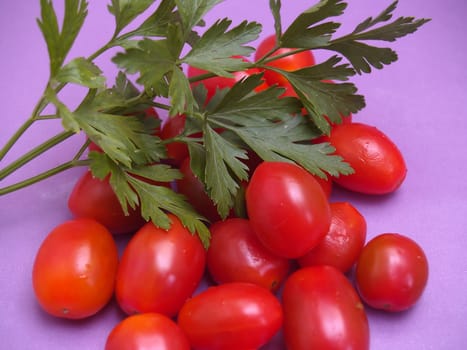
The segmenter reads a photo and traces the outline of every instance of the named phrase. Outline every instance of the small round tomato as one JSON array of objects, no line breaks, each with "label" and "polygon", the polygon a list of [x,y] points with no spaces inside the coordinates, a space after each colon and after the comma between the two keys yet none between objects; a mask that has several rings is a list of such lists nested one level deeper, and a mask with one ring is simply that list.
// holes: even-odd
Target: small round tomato
[{"label": "small round tomato", "polygon": [[333,182],[332,178],[328,175],[327,178],[322,178],[316,175],[313,175],[322,188],[325,194],[328,199],[330,198],[332,192]]},{"label": "small round tomato", "polygon": [[381,131],[375,127],[362,123],[337,124],[333,128],[330,136],[326,138],[336,149],[335,153],[341,156],[354,169],[354,173],[349,175],[341,176],[334,178],[334,182],[346,189],[362,193],[371,194],[385,194],[393,192],[400,187],[406,176],[407,170],[404,158],[396,145]]},{"label": "small round tomato", "polygon": [[406,236],[394,233],[385,233],[375,237],[366,244],[357,262],[355,277],[356,285],[362,299],[371,307],[388,311],[403,311],[413,306],[420,298],[427,284],[429,271],[427,258],[421,247],[413,240]]},{"label": "small round tomato", "polygon": [[282,325],[282,309],[279,300],[270,292],[264,288],[253,284],[236,282],[210,287],[188,300],[181,309],[178,316],[178,323],[187,336],[193,349],[214,350],[221,350],[257,349],[268,342],[279,330]]},{"label": "small round tomato", "polygon": [[365,243],[367,227],[365,218],[353,205],[348,202],[334,202],[330,203],[331,213],[331,223],[328,233],[318,245],[305,255],[297,260],[301,267],[315,265],[331,265],[343,272],[348,272],[357,260]]},{"label": "small round tomato", "polygon": [[178,218],[169,213],[169,218],[172,226],[167,230],[160,228],[149,222],[136,232],[123,251],[116,278],[116,300],[126,314],[153,312],[161,313],[171,317],[175,315],[188,297],[190,297],[197,287],[203,275],[205,267],[206,252],[198,236],[184,227]]},{"label": "small round tomato", "polygon": [[[194,87],[199,84],[203,84],[207,91],[207,101],[209,101],[214,95],[218,89],[230,88],[234,85],[239,81],[252,75],[261,73],[261,70],[257,68],[250,68],[243,71],[237,71],[233,73],[233,77],[226,77],[216,76],[192,83],[191,86]],[[189,66],[187,72],[188,78],[192,78],[204,74],[208,73],[210,72],[193,66]],[[256,93],[257,92],[267,89],[268,85],[264,82],[255,89]],[[242,57],[242,61],[249,62],[246,58]]]},{"label": "small round tomato", "polygon": [[[174,116],[167,119],[161,128],[160,136],[162,140],[167,140],[180,135],[184,131],[186,119],[186,115],[182,114],[178,114]],[[167,155],[168,157],[167,161],[177,167],[180,166],[181,163],[189,154],[188,146],[183,142],[175,141],[166,144]]]},{"label": "small round tomato", "polygon": [[300,269],[293,273],[285,282],[283,291],[282,300],[284,315],[284,337],[288,349],[300,350],[319,349],[365,350],[369,348],[369,324],[362,302],[352,285],[342,272],[332,266],[320,265]]},{"label": "small round tomato", "polygon": [[210,226],[211,236],[210,245],[207,254],[207,267],[213,279],[220,284],[231,282],[248,282],[256,284],[276,292],[290,271],[291,265],[290,260],[274,255],[262,245],[255,235],[251,226],[249,220],[240,218],[231,218],[224,221],[217,222]]},{"label": "small round tomato", "polygon": [[312,174],[296,164],[284,162],[263,162],[256,169],[252,176],[246,191],[246,202],[247,212],[254,231],[261,242],[275,254],[288,258],[297,258],[304,255],[318,244],[328,231],[331,220],[330,206],[327,197],[322,188]]},{"label": "small round tomato", "polygon": [[[287,56],[268,62],[267,66],[278,68],[287,71],[292,71],[315,65],[315,60],[314,56],[310,50],[309,50]],[[285,54],[295,50],[292,48],[276,48],[276,39],[275,35],[270,35],[260,42],[255,54],[255,61],[258,61],[271,51],[271,50],[276,49],[273,53],[271,57]],[[289,84],[286,78],[280,74],[271,70],[265,69],[264,74],[264,78],[268,85],[272,85],[277,84],[281,86],[285,86]]]},{"label": "small round tomato", "polygon": [[130,316],[124,319],[117,324],[108,335],[105,346],[105,350],[191,350],[190,345],[187,338],[178,325],[171,319],[164,315],[156,313],[144,313]]},{"label": "small round tomato", "polygon": [[103,180],[93,177],[92,172],[88,169],[80,178],[76,183],[68,199],[68,208],[75,218],[92,218],[104,225],[114,234],[127,233],[133,232],[140,228],[145,222],[140,213],[139,209],[128,208],[129,215],[125,215],[120,203],[111,186],[108,177]]},{"label": "small round tomato", "polygon": [[75,219],[63,223],[54,228],[47,236],[40,246],[34,261],[32,275],[33,289],[38,302],[45,311],[56,317],[72,319],[81,319],[94,315],[104,307],[110,300],[113,294],[118,261],[118,253],[116,244],[111,234],[103,225],[92,219]]}]

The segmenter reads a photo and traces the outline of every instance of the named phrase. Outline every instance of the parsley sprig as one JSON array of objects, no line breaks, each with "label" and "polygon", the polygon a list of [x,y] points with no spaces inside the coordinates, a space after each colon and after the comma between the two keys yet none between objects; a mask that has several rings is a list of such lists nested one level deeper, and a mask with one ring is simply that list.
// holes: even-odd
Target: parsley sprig
[{"label": "parsley sprig", "polygon": [[[246,161],[252,151],[263,159],[297,163],[319,177],[349,175],[353,170],[335,153],[331,144],[311,142],[315,138],[330,132],[330,122],[340,123],[344,114],[356,113],[365,107],[365,101],[349,78],[357,74],[369,73],[397,61],[397,54],[392,48],[375,46],[374,42],[392,42],[414,32],[429,20],[403,16],[392,20],[398,1],[391,4],[378,15],[364,20],[351,32],[339,37],[334,36],[340,24],[335,20],[344,14],[348,3],[341,0],[322,0],[304,11],[285,29],[281,22],[281,0],[269,0],[277,46],[257,62],[246,62],[239,56],[248,56],[256,50],[250,44],[259,37],[263,29],[261,23],[244,21],[235,26],[229,18],[222,18],[207,27],[203,17],[221,0],[111,0],[108,9],[115,19],[113,35],[101,48],[87,57],[66,58],[85,21],[88,11],[87,0],[66,0],[63,21],[60,26],[51,0],[41,0],[41,14],[37,21],[46,43],[50,60],[50,75],[42,96],[30,116],[0,151],[0,162],[16,142],[35,122],[52,118],[61,119],[63,131],[37,146],[0,170],[0,181],[22,166],[81,131],[87,135],[87,140],[68,161],[40,174],[0,189],[0,195],[12,192],[75,166],[89,166],[95,176],[102,179],[110,176],[110,182],[124,210],[139,206],[144,217],[162,227],[169,227],[168,212],[176,214],[190,230],[199,234],[206,246],[209,242],[208,222],[191,207],[185,198],[165,185],[183,176],[178,169],[159,163],[167,157],[165,145],[174,140],[185,142],[190,150],[190,165],[195,175],[205,184],[206,190],[217,206],[220,215],[225,218],[238,199],[241,181],[248,181],[249,171]],[[278,48],[294,48],[289,54],[306,50],[327,50],[335,53],[324,62],[291,72],[269,67],[286,78],[298,97],[279,98],[284,89],[274,86],[257,93],[254,89],[261,84],[261,74],[253,75],[240,81],[230,89],[219,90],[207,104],[204,86],[191,89],[191,83],[212,76],[230,77],[235,72],[254,67],[265,68],[268,62],[282,57],[273,55]],[[187,118],[185,132],[171,140],[161,140],[155,133],[159,123],[141,115],[150,106],[167,110],[168,118],[183,113]],[[111,87],[94,59],[111,48],[120,48],[112,60],[120,70]],[[70,84],[77,85],[88,91],[74,111],[61,100],[59,92]],[[207,74],[189,79],[182,70],[186,64],[206,70]],[[90,142],[97,144],[104,152],[85,152]],[[55,106],[55,115],[43,114],[48,106]],[[135,29],[127,30],[136,19],[143,19]],[[186,137],[195,132],[200,132],[200,138]]]}]

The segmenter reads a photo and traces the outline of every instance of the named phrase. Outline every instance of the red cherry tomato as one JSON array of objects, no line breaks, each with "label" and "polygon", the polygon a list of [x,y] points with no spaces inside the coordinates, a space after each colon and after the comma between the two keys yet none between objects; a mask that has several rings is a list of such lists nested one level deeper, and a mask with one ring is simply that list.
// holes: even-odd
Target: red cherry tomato
[{"label": "red cherry tomato", "polygon": [[[180,135],[184,131],[186,119],[186,116],[182,114],[179,114],[172,117],[168,118],[161,128],[160,136],[162,140],[167,140]],[[189,156],[188,146],[182,142],[174,141],[166,144],[166,148],[168,157],[167,161],[177,167],[178,167],[185,158]]]},{"label": "red cherry tomato", "polygon": [[145,222],[141,215],[140,211],[129,208],[129,215],[125,215],[120,203],[111,186],[108,178],[103,180],[93,177],[91,171],[87,171],[81,177],[75,185],[68,199],[68,207],[73,216],[77,218],[85,217],[94,219],[108,228],[112,233],[116,234],[133,232],[140,228]]},{"label": "red cherry tomato", "polygon": [[282,324],[282,312],[281,305],[277,298],[265,288],[249,283],[228,283],[206,289],[187,301],[182,308],[178,316],[178,323],[187,336],[194,350],[224,350],[257,349],[268,342],[279,330]]},{"label": "red cherry tomato", "polygon": [[88,219],[77,219],[65,222],[54,228],[47,236],[40,246],[34,261],[32,275],[33,288],[37,301],[46,312],[57,317],[71,319],[81,319],[94,315],[104,307],[110,300],[113,294],[118,261],[118,253],[116,244],[110,232],[102,225],[94,220]]},{"label": "red cherry tomato", "polygon": [[299,350],[319,349],[334,350],[364,350],[369,349],[369,326],[364,307],[352,285],[342,272],[331,266],[319,265],[300,269],[292,274],[285,283],[282,298],[284,314],[284,336],[288,349]]},{"label": "red cherry tomato", "polygon": [[105,346],[105,350],[191,350],[190,345],[186,336],[173,320],[164,315],[155,313],[145,313],[130,316],[119,322],[108,335]]},{"label": "red cherry tomato", "polygon": [[217,222],[210,226],[211,236],[210,245],[207,254],[207,267],[213,279],[219,284],[231,282],[248,282],[256,284],[276,292],[290,271],[291,265],[290,260],[274,255],[263,246],[255,235],[248,219],[231,218],[224,221]]},{"label": "red cherry tomato", "polygon": [[328,199],[330,198],[332,192],[333,182],[332,178],[328,175],[329,176],[325,179],[315,175],[313,175],[322,188],[325,194]]},{"label": "red cherry tomato", "polygon": [[[194,87],[199,84],[203,84],[207,90],[207,101],[209,101],[214,95],[218,89],[230,88],[234,85],[239,81],[252,75],[261,73],[261,70],[257,68],[250,68],[244,71],[237,71],[233,73],[233,78],[216,76],[192,83],[191,86]],[[208,71],[191,66],[189,66],[187,73],[188,78],[192,78],[204,74],[209,73]],[[254,90],[257,92],[264,90],[268,88],[268,86],[265,81]],[[242,58],[243,61],[248,62],[247,58]]]},{"label": "red cherry tomato", "polygon": [[161,313],[171,317],[175,315],[188,297],[190,297],[197,287],[204,273],[206,252],[198,236],[187,230],[175,215],[169,214],[172,226],[167,230],[157,227],[151,222],[144,225],[130,240],[123,252],[117,274],[116,287],[116,300],[126,314],[153,312]]},{"label": "red cherry tomato", "polygon": [[362,214],[352,205],[348,202],[336,202],[330,203],[331,213],[331,224],[328,232],[324,238],[318,245],[305,255],[298,259],[300,266],[323,265],[331,265],[343,272],[348,272],[357,260],[365,243],[367,226],[366,221]]},{"label": "red cherry tomato", "polygon": [[388,311],[403,311],[413,306],[420,298],[427,284],[429,271],[427,258],[421,247],[413,240],[403,235],[392,233],[385,233],[375,237],[366,244],[357,262],[355,279],[357,288],[363,300],[371,307]]},{"label": "red cherry tomato", "polygon": [[328,231],[331,219],[329,203],[325,193],[313,175],[298,165],[284,162],[263,162],[255,170],[246,191],[246,202],[247,212],[253,228],[260,241],[275,254],[288,258],[297,258],[304,255],[318,244]]},{"label": "red cherry tomato", "polygon": [[405,161],[400,151],[397,147],[385,134],[375,127],[362,123],[339,124],[333,128],[328,140],[336,148],[336,154],[342,156],[345,161],[349,163],[354,170],[354,174],[334,178],[335,182],[346,189],[362,193],[371,194],[385,194],[393,192],[400,187],[406,176],[407,170]]},{"label": "red cherry tomato", "polygon": [[[283,57],[267,63],[268,66],[275,67],[287,71],[292,71],[315,65],[315,58],[311,51],[302,51],[302,52]],[[275,35],[270,35],[261,42],[258,47],[255,54],[255,61],[259,60],[276,47],[276,39]],[[272,85],[277,84],[281,86],[285,86],[288,85],[288,81],[280,74],[267,69],[264,72],[264,78],[268,85]],[[278,48],[273,54],[273,56],[281,55],[296,50],[292,48]]]}]

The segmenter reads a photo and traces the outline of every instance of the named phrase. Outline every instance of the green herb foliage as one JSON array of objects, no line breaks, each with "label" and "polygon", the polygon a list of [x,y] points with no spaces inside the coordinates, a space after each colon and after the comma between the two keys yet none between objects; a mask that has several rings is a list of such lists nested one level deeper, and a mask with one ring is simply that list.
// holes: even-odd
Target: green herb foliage
[{"label": "green herb foliage", "polygon": [[[233,27],[230,18],[222,18],[207,26],[203,17],[221,0],[111,0],[108,9],[115,19],[114,35],[99,50],[87,57],[77,57],[67,61],[67,56],[86,18],[88,2],[84,0],[65,0],[64,20],[60,28],[52,1],[41,0],[41,14],[38,24],[46,42],[50,59],[50,78],[43,95],[30,117],[0,152],[0,160],[6,155],[12,146],[33,123],[43,119],[60,118],[65,131],[51,138],[0,171],[0,180],[45,151],[77,133],[84,132],[88,140],[68,162],[14,185],[1,188],[0,194],[8,193],[75,166],[89,166],[96,178],[110,177],[110,182],[124,210],[140,207],[144,218],[164,228],[169,227],[168,212],[177,215],[192,232],[198,234],[207,247],[209,243],[208,222],[191,207],[183,196],[175,192],[167,185],[182,176],[179,170],[160,162],[167,157],[165,145],[174,140],[187,143],[190,153],[190,164],[195,175],[204,183],[207,192],[216,205],[221,216],[226,217],[239,198],[240,182],[248,180],[249,170],[245,162],[253,151],[264,160],[294,162],[320,177],[346,175],[354,171],[335,152],[330,144],[313,142],[317,137],[330,132],[330,123],[340,123],[343,116],[364,109],[365,101],[349,78],[356,74],[369,73],[397,60],[397,55],[391,48],[374,46],[373,42],[392,42],[414,32],[429,20],[410,17],[391,18],[397,6],[397,0],[375,17],[364,19],[350,34],[334,37],[340,24],[337,20],[349,5],[341,0],[322,0],[298,15],[288,28],[281,27],[281,0],[269,0],[278,48],[294,48],[291,54],[305,50],[329,50],[335,54],[320,64],[290,72],[272,68],[288,80],[298,97],[279,98],[284,89],[274,86],[260,92],[254,91],[262,82],[260,73],[239,81],[230,89],[219,90],[207,104],[206,92],[202,84],[193,90],[190,83],[212,76],[230,77],[235,72],[254,67],[262,68],[274,58],[274,49],[256,62],[247,62],[238,57],[251,55],[255,49],[249,44],[259,37],[263,29],[260,23],[244,21]],[[151,106],[167,110],[168,118],[181,113],[187,117],[185,131],[172,140],[161,140],[157,135],[158,122],[144,117],[144,111]],[[120,48],[112,60],[120,70],[113,86],[109,86],[94,60],[109,48]],[[78,107],[72,110],[60,99],[59,92],[69,84],[79,85],[88,92]],[[188,79],[183,70],[186,64],[209,71],[205,75]],[[86,147],[92,141],[104,151],[85,153]],[[55,106],[56,115],[42,115],[48,105]],[[135,20],[143,18],[138,28],[126,31]],[[201,137],[186,137],[198,131]]]}]

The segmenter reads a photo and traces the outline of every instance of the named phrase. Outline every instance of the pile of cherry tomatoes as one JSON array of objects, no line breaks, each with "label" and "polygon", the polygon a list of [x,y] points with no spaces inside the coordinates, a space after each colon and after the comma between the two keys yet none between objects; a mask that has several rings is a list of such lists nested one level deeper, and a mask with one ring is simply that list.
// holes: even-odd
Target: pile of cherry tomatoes
[{"label": "pile of cherry tomatoes", "polygon": [[[182,143],[167,144],[168,161],[185,175],[175,185],[175,189],[186,196],[196,210],[210,220],[211,243],[206,251],[197,235],[191,233],[170,213],[171,227],[165,230],[143,220],[136,209],[125,216],[107,180],[98,180],[88,170],[76,184],[69,198],[68,207],[76,218],[58,225],[45,239],[39,249],[33,267],[33,287],[38,302],[46,312],[61,318],[82,319],[96,314],[114,298],[126,316],[107,336],[105,349],[223,349],[248,350],[261,348],[282,331],[287,349],[369,349],[369,325],[365,309],[369,307],[394,312],[406,310],[419,300],[428,281],[428,261],[421,247],[409,237],[398,233],[382,233],[367,241],[367,226],[364,216],[349,202],[331,202],[330,197],[332,186],[337,185],[352,191],[374,195],[383,195],[396,191],[405,179],[406,165],[398,148],[384,133],[372,126],[352,121],[352,116],[345,116],[341,124],[333,125],[330,135],[324,137],[356,172],[350,175],[320,179],[294,163],[261,161],[253,155],[250,160],[251,178],[244,186],[245,217],[233,214],[222,221],[200,182],[190,170],[188,148]],[[313,53],[306,51],[270,62],[286,71],[314,65]],[[211,95],[219,88],[229,87],[246,75],[259,72],[254,68],[229,79],[216,77],[202,81]],[[167,139],[175,136],[183,130],[185,117],[181,115],[168,120],[159,131],[159,137]],[[293,89],[276,72],[265,70],[262,88],[275,84],[285,87],[287,95],[293,95]],[[260,44],[256,53],[258,59],[274,46],[274,37],[269,37]],[[132,233],[120,257],[114,235]],[[189,67],[188,76],[205,73]],[[199,286],[207,280],[211,286],[200,290]],[[157,113],[151,109],[146,112],[157,119]]]}]

